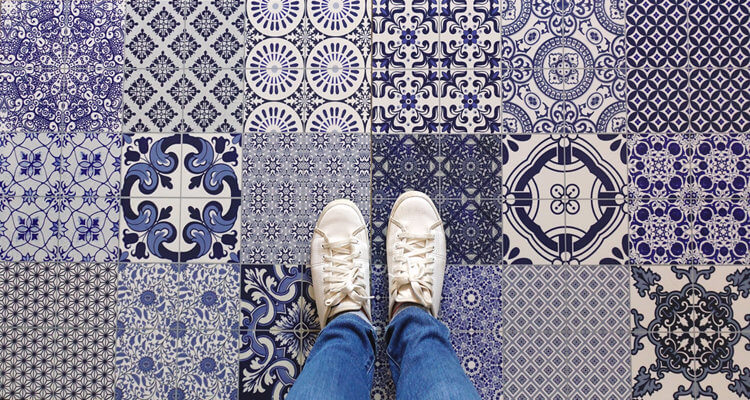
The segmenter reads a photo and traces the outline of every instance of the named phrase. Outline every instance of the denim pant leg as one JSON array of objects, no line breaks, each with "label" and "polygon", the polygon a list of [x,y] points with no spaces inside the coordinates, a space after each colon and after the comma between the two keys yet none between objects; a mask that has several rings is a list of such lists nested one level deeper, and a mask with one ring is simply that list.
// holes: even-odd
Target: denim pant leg
[{"label": "denim pant leg", "polygon": [[347,313],[334,318],[321,332],[298,378],[288,393],[287,400],[340,400],[369,400],[372,386],[376,337],[374,329],[370,323],[351,313]]},{"label": "denim pant leg", "polygon": [[424,399],[437,400],[480,399],[478,393],[464,372],[450,342],[449,332],[446,326],[440,322],[425,310],[419,307],[407,307],[399,312],[392,320],[386,331],[387,351],[392,374],[396,387],[396,399],[401,400],[419,400]]}]

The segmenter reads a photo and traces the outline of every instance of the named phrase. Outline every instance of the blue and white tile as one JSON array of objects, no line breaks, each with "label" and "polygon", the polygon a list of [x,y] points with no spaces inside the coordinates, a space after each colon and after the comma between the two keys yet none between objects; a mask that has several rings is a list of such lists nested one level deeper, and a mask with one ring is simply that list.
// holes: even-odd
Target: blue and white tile
[{"label": "blue and white tile", "polygon": [[241,198],[190,199],[182,198],[180,204],[180,262],[239,262],[241,231],[240,223],[241,207]]},{"label": "blue and white tile", "polygon": [[452,264],[496,264],[501,262],[502,256],[501,246],[502,238],[502,206],[496,200],[447,200],[438,206],[445,228],[447,251],[447,263]]},{"label": "blue and white tile", "polygon": [[58,164],[61,180],[68,187],[62,192],[66,195],[75,196],[117,197],[120,193],[120,184],[122,137],[119,133],[100,132],[87,133],[77,132],[68,135],[62,149],[62,157]]},{"label": "blue and white tile", "polygon": [[640,264],[667,264],[671,263],[690,264],[695,255],[691,244],[693,226],[698,206],[690,199],[661,199],[657,200],[650,200],[639,204],[631,211],[630,228],[630,259],[634,262]]},{"label": "blue and white tile", "polygon": [[[441,137],[434,135],[391,135],[381,134],[372,136],[372,191],[374,197],[395,199],[402,193],[408,190],[418,190],[434,198],[440,193],[440,183],[443,178],[441,172],[441,165],[445,164],[445,170],[451,170],[453,166],[453,160],[444,160],[440,159]],[[453,151],[459,154],[471,153],[467,150],[463,153],[459,142]],[[459,168],[464,167],[458,162]]]},{"label": "blue and white tile", "polygon": [[15,133],[7,132],[0,136],[0,195],[4,197],[17,196],[40,196],[55,195],[59,192],[54,188],[60,182],[60,175],[57,164],[60,156],[60,148],[56,143],[54,134]]},{"label": "blue and white tile", "polygon": [[212,331],[228,333],[230,331],[239,329],[239,317],[240,309],[239,304],[240,268],[239,264],[180,264],[175,293],[179,306],[177,318],[187,330],[208,332]]},{"label": "blue and white tile", "polygon": [[19,328],[1,327],[0,338],[3,344],[3,354],[8,355],[0,360],[0,370],[4,372],[0,377],[0,395],[4,398],[62,398],[71,399],[94,398],[113,398],[115,331],[108,329],[64,329],[42,328]]},{"label": "blue and white tile", "polygon": [[490,0],[480,0],[472,2],[462,1],[445,2],[441,11],[441,28],[440,32],[441,52],[440,57],[441,67],[456,71],[462,69],[495,69],[499,70],[501,62],[500,52],[502,48],[501,35],[501,29],[502,17],[498,14],[497,3]]},{"label": "blue and white tile", "polygon": [[748,186],[750,186],[750,137],[746,134],[727,134],[711,133],[697,136],[697,141],[693,163],[695,183],[700,187],[700,191],[707,197],[716,198],[748,198]]},{"label": "blue and white tile", "polygon": [[185,29],[190,38],[189,41],[191,54],[186,60],[186,67],[191,69],[206,63],[214,64],[219,68],[242,68],[244,54],[245,2],[240,0],[227,0],[190,4],[185,6]]},{"label": "blue and white tile", "polygon": [[[565,98],[564,84],[566,80],[571,78],[566,75],[564,70],[543,69],[539,68],[533,69],[529,65],[522,68],[503,69],[502,82],[503,86],[502,99],[502,133],[513,135],[535,133],[553,133],[561,130],[555,128],[562,122],[559,111],[564,111],[567,103],[559,101]],[[520,59],[525,60],[525,56]]]},{"label": "blue and white tile", "polygon": [[259,330],[272,331],[292,331],[297,328],[297,324],[301,316],[299,304],[302,293],[300,283],[303,278],[303,269],[301,265],[286,266],[282,265],[265,265],[243,264],[241,268],[241,313],[240,329],[254,331]]},{"label": "blue and white tile", "polygon": [[564,36],[571,34],[572,25],[566,25],[565,22],[571,22],[575,25],[575,15],[554,7],[548,2],[539,2],[535,3],[522,0],[514,0],[504,4],[498,10],[502,18],[502,51],[504,62],[507,68],[516,69],[536,68],[537,69],[553,67],[552,63],[556,62],[563,55],[565,46],[569,39]]},{"label": "blue and white tile", "polygon": [[178,170],[181,180],[174,182],[181,187],[181,196],[185,198],[240,198],[241,157],[242,153],[241,143],[241,134],[222,134],[214,133],[212,134],[182,134],[181,164]]},{"label": "blue and white tile", "polygon": [[602,69],[619,68],[625,65],[625,55],[626,43],[625,38],[626,8],[628,3],[622,2],[612,2],[604,0],[596,0],[589,2],[581,2],[569,5],[570,9],[551,7],[553,15],[551,20],[562,25],[558,29],[563,30],[566,37],[565,50],[565,57],[580,68],[593,68]]},{"label": "blue and white tile", "polygon": [[150,68],[156,65],[160,59],[174,60],[180,68],[183,64],[183,60],[179,55],[184,44],[183,40],[185,31],[185,20],[180,9],[186,5],[167,2],[157,2],[138,0],[126,0],[124,7],[126,11],[125,23],[126,41],[124,48],[124,56],[126,60],[126,66],[132,68]]},{"label": "blue and white tile", "polygon": [[289,390],[301,371],[304,359],[299,360],[301,354],[296,332],[275,331],[241,331],[240,335],[239,366],[239,399],[258,399],[279,400],[285,398]]},{"label": "blue and white tile", "polygon": [[174,371],[175,353],[168,347],[168,340],[172,332],[168,333],[160,330],[117,330],[115,358],[116,375],[114,385],[115,396],[125,399],[156,398],[171,398],[176,395],[172,385],[175,380]]},{"label": "blue and white tile", "polygon": [[116,198],[67,197],[62,199],[65,206],[60,212],[58,228],[59,232],[58,240],[61,259],[67,261],[84,262],[94,262],[115,261],[119,260],[119,244],[120,200]]},{"label": "blue and white tile", "polygon": [[8,197],[0,199],[0,259],[8,261],[49,261],[59,259],[58,239],[59,235],[58,223],[60,212],[55,199],[51,197],[44,197],[29,196],[25,197]]},{"label": "blue and white tile", "polygon": [[128,134],[123,136],[124,142],[122,153],[122,196],[131,198],[151,196],[179,197],[182,189],[181,181],[182,161],[182,139],[180,134],[163,135],[159,134]]},{"label": "blue and white tile", "polygon": [[185,98],[183,118],[189,132],[211,132],[234,133],[241,132],[245,112],[243,108],[244,94],[243,71],[238,69],[217,69],[211,65],[188,69],[184,73],[187,80],[184,94]]},{"label": "blue and white tile", "polygon": [[[14,60],[10,65],[23,69],[31,65],[56,69],[65,69],[91,65],[95,65],[97,69],[115,69],[123,64],[122,52],[124,37],[122,26],[124,14],[120,0],[97,0],[85,2],[43,0],[39,1],[22,0],[11,2],[3,7],[3,24],[7,29],[5,39],[9,48],[14,49],[16,53],[5,56]],[[50,27],[54,27],[55,34],[48,35]]]},{"label": "blue and white tile", "polygon": [[4,89],[3,103],[0,107],[0,127],[5,131],[34,133],[33,134],[64,131],[65,127],[64,115],[70,115],[63,112],[64,106],[64,85],[58,72],[32,64],[31,68],[27,70],[13,70],[3,74],[3,78],[7,83],[8,87]]},{"label": "blue and white tile", "polygon": [[689,53],[690,63],[692,67],[741,68],[750,66],[750,54],[746,45],[750,39],[750,30],[745,22],[750,18],[750,9],[746,3],[740,2],[725,2],[713,0],[700,2],[695,1],[688,3],[689,7],[687,14],[690,22],[689,29]]},{"label": "blue and white tile", "polygon": [[153,329],[164,330],[170,328],[178,328],[178,326],[170,327],[170,323],[176,320],[175,290],[179,281],[171,264],[151,264],[121,263],[118,266],[117,291],[117,329],[126,331]]},{"label": "blue and white tile", "polygon": [[[632,352],[633,356],[632,377],[633,395],[645,398],[661,398],[668,395],[677,398],[716,398],[720,392],[723,396],[738,397],[743,393],[743,372],[735,362],[746,363],[748,354],[742,343],[748,339],[739,333],[747,328],[748,292],[741,285],[750,272],[747,268],[731,269],[700,266],[696,267],[634,266],[632,270],[631,295],[633,338]],[[665,354],[673,354],[678,356],[667,363]]]},{"label": "blue and white tile", "polygon": [[192,86],[194,91],[194,85],[185,78],[183,72],[176,69],[176,65],[171,60],[165,59],[166,64],[161,64],[153,69],[126,70],[125,75],[123,90],[123,131],[143,133],[148,132],[168,132],[179,131],[179,125],[182,120],[183,111],[182,106],[187,103],[186,96]]},{"label": "blue and white tile", "polygon": [[[290,34],[291,41],[306,55],[309,69],[311,59],[323,60],[327,58],[337,64],[343,60],[343,56],[357,53],[364,56],[370,54],[370,44],[372,32],[370,25],[372,2],[368,0],[356,2],[340,2],[325,0],[306,1],[306,15],[301,24],[310,32],[309,36]],[[362,64],[362,68],[370,67],[368,64]]]},{"label": "blue and white tile", "polygon": [[626,69],[607,67],[606,68],[588,69],[576,69],[564,85],[571,107],[562,119],[567,126],[561,131],[580,133],[593,133],[615,135],[625,133],[627,129],[626,80]]},{"label": "blue and white tile", "polygon": [[162,198],[154,196],[146,198],[122,198],[122,213],[119,226],[121,230],[120,240],[121,262],[178,262],[180,258],[180,245],[181,221],[180,198]]},{"label": "blue and white tile", "polygon": [[[501,151],[502,147],[501,137],[496,135],[444,135],[440,137],[439,168],[439,193],[441,198],[469,198],[478,197],[483,199],[499,197],[502,193],[501,171],[502,165]],[[401,165],[398,161],[391,165]]]},{"label": "blue and white tile", "polygon": [[501,72],[499,66],[486,70],[441,70],[439,85],[440,97],[439,101],[440,105],[440,133],[467,133],[471,134],[500,133],[502,124],[502,101]]},{"label": "blue and white tile", "polygon": [[510,245],[510,249],[503,248],[502,264],[526,263],[533,264],[543,264],[558,263],[566,260],[565,223],[565,212],[556,201],[525,198],[518,199],[506,197],[505,201],[502,206],[502,244]]},{"label": "blue and white tile", "polygon": [[369,136],[360,134],[246,134],[244,139],[243,168],[243,206],[242,213],[243,235],[242,261],[258,263],[269,262],[302,263],[307,261],[309,242],[317,215],[327,203],[337,198],[347,198],[355,202],[361,210],[367,210],[369,202],[370,166]]},{"label": "blue and white tile", "polygon": [[632,69],[628,71],[627,82],[628,133],[683,133],[689,131],[692,115],[693,100],[690,79],[687,71],[682,69],[662,70],[642,70]]},{"label": "blue and white tile", "polygon": [[410,134],[435,133],[440,131],[440,90],[439,75],[437,71],[424,69],[414,69],[412,70],[374,70],[372,86],[372,128],[375,133],[402,133]]},{"label": "blue and white tile", "polygon": [[173,385],[174,395],[167,397],[194,400],[204,399],[233,400],[238,398],[237,378],[238,374],[238,364],[239,332],[212,331],[204,332],[189,330],[183,333],[168,337],[167,342],[169,350],[174,352],[175,361],[173,367],[174,381]]},{"label": "blue and white tile", "polygon": [[697,255],[701,263],[710,264],[740,264],[747,265],[750,261],[750,200],[744,199],[742,200],[716,200],[712,202],[700,204],[696,213],[693,234]]},{"label": "blue and white tile", "polygon": [[439,318],[444,321],[452,332],[461,331],[476,331],[499,332],[502,327],[502,271],[500,266],[448,266],[444,279],[441,308]]},{"label": "blue and white tile", "polygon": [[372,62],[374,68],[382,68],[390,71],[408,69],[437,69],[440,59],[440,15],[443,11],[439,3],[432,0],[402,1],[377,0],[373,2],[373,52]]},{"label": "blue and white tile", "polygon": [[641,68],[684,67],[688,65],[688,52],[689,46],[688,39],[689,31],[688,10],[691,4],[675,0],[664,1],[654,0],[631,2],[626,3],[626,53],[627,63],[629,67]]},{"label": "blue and white tile", "polygon": [[[694,175],[696,143],[695,135],[689,134],[640,134],[631,136],[628,165],[628,177],[631,190],[629,195],[645,199],[656,198],[666,198],[674,196],[684,197],[690,191],[694,190],[696,181]],[[711,153],[711,149],[707,148],[703,150],[707,157],[719,156]],[[707,162],[703,169],[709,169]]]},{"label": "blue and white tile", "polygon": [[56,81],[54,85],[63,87],[64,95],[58,103],[62,116],[60,125],[61,131],[86,133],[90,132],[119,133],[121,129],[121,112],[123,105],[123,89],[124,75],[122,69],[112,70],[101,69],[97,66],[86,65],[77,69],[67,70],[68,66],[59,66],[57,70],[53,70],[53,77]]},{"label": "blue and white tile", "polygon": [[[0,266],[0,291],[4,295],[0,299],[3,312],[0,321],[1,326],[50,328],[51,327],[70,328],[114,328],[115,321],[116,265],[111,263],[105,263],[3,262]],[[16,304],[29,304],[29,307],[15,307]]]},{"label": "blue and white tile", "polygon": [[692,69],[689,74],[690,86],[690,128],[692,132],[701,133],[750,132],[750,71],[743,69],[724,70],[720,69]]},{"label": "blue and white tile", "polygon": [[498,330],[490,331],[451,331],[451,342],[460,363],[464,371],[477,390],[482,399],[503,399],[503,382],[505,378],[503,374],[503,343],[502,332]]},{"label": "blue and white tile", "polygon": [[[586,398],[596,394],[606,398],[622,398],[631,390],[628,383],[630,361],[628,352],[630,341],[628,328],[629,308],[627,299],[628,276],[627,267],[593,266],[529,266],[511,265],[503,268],[504,339],[503,364],[506,395],[513,398],[526,399],[540,397],[575,397]],[[604,345],[608,350],[604,357],[594,350]],[[597,371],[597,379],[591,379],[592,371]]]}]

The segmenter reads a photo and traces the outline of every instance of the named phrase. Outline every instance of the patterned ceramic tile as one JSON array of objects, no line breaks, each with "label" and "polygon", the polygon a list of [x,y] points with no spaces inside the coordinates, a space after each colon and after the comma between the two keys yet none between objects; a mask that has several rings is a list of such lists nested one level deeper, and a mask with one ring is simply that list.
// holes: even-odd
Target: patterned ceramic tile
[{"label": "patterned ceramic tile", "polygon": [[690,199],[683,199],[669,200],[664,199],[645,202],[638,205],[632,210],[630,224],[630,258],[635,262],[641,264],[650,264],[689,263],[694,256],[691,244],[691,234],[698,206]]},{"label": "patterned ceramic tile", "polygon": [[115,395],[121,398],[169,398],[176,395],[172,385],[175,380],[173,367],[175,354],[171,352],[167,343],[168,333],[158,330],[117,330],[115,360],[116,374],[114,388]]},{"label": "patterned ceramic tile", "polygon": [[[629,347],[627,287],[628,277],[626,267],[596,266],[592,267],[514,266],[503,268],[504,339],[503,364],[506,396],[521,399],[540,398],[589,398],[595,394],[604,398],[621,398],[629,392]],[[592,371],[598,372],[592,380]]]},{"label": "patterned ceramic tile", "polygon": [[690,71],[689,77],[690,83],[690,110],[692,114],[690,121],[690,127],[692,131],[701,133],[746,132],[750,130],[750,71],[740,69],[730,70],[711,69],[711,70],[695,69]]},{"label": "patterned ceramic tile", "polygon": [[[169,322],[175,320],[175,306],[169,297],[175,297],[174,292],[178,280],[174,277],[171,266],[167,264],[139,264],[119,263],[118,267],[117,300],[117,329],[134,330],[158,329],[162,330],[166,329]],[[174,283],[174,288],[167,289],[169,283]]]},{"label": "patterned ceramic tile", "polygon": [[173,386],[169,391],[168,398],[175,398],[195,400],[205,399],[230,400],[236,400],[238,396],[237,380],[238,374],[238,364],[239,332],[214,331],[204,332],[189,331],[167,336],[167,350],[174,352],[175,363],[172,367],[174,376]]},{"label": "patterned ceramic tile", "polygon": [[487,331],[499,332],[502,326],[502,310],[501,270],[500,266],[449,266],[446,270],[443,287],[440,318],[446,323],[452,332],[459,331]]},{"label": "patterned ceramic tile", "polygon": [[28,197],[8,197],[0,198],[0,259],[7,261],[49,261],[59,259],[58,240],[58,223],[60,212],[60,208],[56,198],[48,196],[44,197],[26,196]]},{"label": "patterned ceramic tile", "polygon": [[[630,195],[646,199],[651,198],[666,198],[672,196],[678,196],[683,197],[695,188],[695,178],[693,173],[696,138],[691,134],[642,134],[632,136],[630,143],[630,150],[628,164],[630,186],[632,189]],[[713,156],[707,147],[704,151],[709,158]],[[710,168],[706,163],[704,169]]]},{"label": "patterned ceramic tile", "polygon": [[128,70],[125,73],[123,93],[123,129],[128,132],[166,132],[177,131],[183,114],[182,106],[187,103],[186,94],[192,85],[176,67],[174,61],[165,56],[156,61],[159,65],[150,69]]},{"label": "patterned ceramic tile", "polygon": [[0,326],[50,328],[54,327],[77,328],[114,328],[115,314],[115,295],[116,265],[108,263],[99,264],[89,263],[63,263],[5,262],[0,265],[0,291],[2,298]]},{"label": "patterned ceramic tile", "polygon": [[408,190],[418,190],[434,198],[440,191],[440,183],[442,176],[440,169],[442,157],[440,155],[440,137],[432,135],[373,135],[372,140],[372,189],[374,197],[389,198],[395,199],[402,193]]},{"label": "patterned ceramic tile", "polygon": [[87,262],[117,261],[119,257],[119,238],[120,200],[116,198],[66,197],[59,200],[64,205],[59,216],[58,230],[59,258],[66,261]]},{"label": "patterned ceramic tile", "polygon": [[633,338],[632,352],[633,356],[632,377],[633,395],[640,398],[661,398],[667,395],[676,398],[717,398],[718,394],[738,398],[747,392],[743,380],[746,372],[736,364],[747,363],[747,350],[743,344],[748,338],[739,332],[747,329],[748,292],[742,282],[747,280],[750,269],[745,268],[685,267],[645,267],[633,266],[632,270],[631,295]]},{"label": "patterned ceramic tile", "polygon": [[216,0],[209,2],[193,3],[185,9],[189,14],[185,15],[185,31],[191,37],[190,44],[191,55],[186,59],[186,66],[192,69],[202,65],[210,64],[223,68],[241,68],[244,55],[244,39],[245,17],[244,8],[245,2],[241,0]]},{"label": "patterned ceramic tile", "polygon": [[122,198],[122,213],[120,221],[121,237],[120,235],[121,261],[131,260],[136,261],[168,261],[175,262],[179,261],[180,251],[179,231],[180,223],[180,199],[170,198],[150,197],[139,199]]},{"label": "patterned ceramic tile", "polygon": [[460,363],[468,377],[483,399],[498,399],[503,398],[503,360],[502,349],[503,343],[502,332],[498,330],[492,331],[460,331],[451,333],[451,341]]},{"label": "patterned ceramic tile", "polygon": [[246,134],[244,142],[243,167],[243,200],[242,205],[243,242],[242,259],[251,262],[265,262],[274,261],[303,263],[307,261],[309,242],[317,215],[328,202],[337,198],[348,198],[355,202],[362,211],[369,209],[369,136],[358,134]]},{"label": "patterned ceramic tile", "polygon": [[69,329],[0,327],[0,351],[4,356],[0,358],[0,396],[9,399],[43,398],[47,399],[60,398],[70,399],[113,398],[113,390],[115,359],[115,329]]},{"label": "patterned ceramic tile", "polygon": [[743,264],[747,265],[750,261],[750,201],[745,200],[739,201],[724,200],[701,204],[696,214],[694,228],[694,240],[701,263],[712,264]]},{"label": "patterned ceramic tile", "polygon": [[681,67],[686,66],[688,61],[688,37],[689,33],[688,10],[690,3],[673,0],[666,1],[648,0],[647,1],[631,2],[626,2],[626,35],[627,63],[629,67],[644,68]]},{"label": "patterned ceramic tile", "polygon": [[442,5],[440,23],[440,66],[451,70],[466,69],[484,69],[497,68],[501,65],[500,52],[502,44],[500,37],[502,20],[496,3],[490,0],[481,0],[472,2],[462,1],[446,2]]},{"label": "patterned ceramic tile", "polygon": [[691,87],[687,70],[682,69],[666,70],[639,70],[633,69],[628,72],[627,83],[628,131],[632,133],[682,133],[688,130],[690,120],[691,94]]},{"label": "patterned ceramic tile", "polygon": [[60,182],[60,174],[57,163],[60,156],[60,148],[56,143],[54,134],[17,133],[8,132],[0,135],[0,189],[2,196],[41,196],[54,195],[58,193],[54,186]]},{"label": "patterned ceramic tile", "polygon": [[[565,82],[565,91],[569,99],[564,109],[568,109],[555,131],[566,131],[578,133],[606,133],[610,134],[625,133],[627,128],[626,85],[627,71],[618,64],[619,61],[614,61],[616,69],[608,65],[603,68],[598,66],[596,70],[588,69],[582,69],[570,70],[572,75]],[[601,57],[608,59],[615,59],[609,54]],[[557,108],[562,112],[563,108]]]},{"label": "patterned ceramic tile", "polygon": [[689,51],[690,62],[693,67],[715,67],[719,68],[734,67],[746,67],[750,65],[750,56],[746,44],[750,42],[750,31],[746,23],[750,16],[750,9],[746,3],[738,1],[726,2],[713,0],[704,2],[690,1],[688,13],[690,24],[689,36],[690,40]]},{"label": "patterned ceramic tile", "polygon": [[525,55],[516,55],[517,61],[511,54],[509,62],[513,64],[523,64],[521,68],[504,69],[502,79],[503,90],[502,95],[502,132],[510,134],[535,133],[552,133],[561,118],[554,110],[561,107],[556,101],[564,97],[563,83],[563,77],[553,69],[532,69],[530,63]]},{"label": "patterned ceramic tile", "polygon": [[695,181],[705,196],[729,198],[734,197],[748,198],[750,182],[750,145],[750,137],[746,134],[720,134],[712,133],[699,136],[693,160]]},{"label": "patterned ceramic tile", "polygon": [[159,2],[144,0],[126,0],[124,7],[126,11],[125,23],[126,41],[124,48],[124,55],[126,62],[126,66],[133,68],[152,68],[161,63],[167,61],[176,63],[179,68],[184,63],[178,56],[181,47],[180,39],[185,30],[185,23],[184,18],[180,11],[182,4],[174,2]]},{"label": "patterned ceramic tile", "polygon": [[372,97],[372,121],[373,131],[379,133],[434,133],[440,131],[440,107],[439,76],[437,70],[415,69],[413,70],[373,70]]},{"label": "patterned ceramic tile", "polygon": [[438,206],[444,225],[447,243],[447,263],[452,264],[493,264],[500,263],[502,257],[501,244],[501,230],[502,212],[500,204],[493,200],[470,200],[466,201],[458,200],[447,200]]},{"label": "patterned ceramic tile", "polygon": [[519,199],[506,198],[502,211],[503,244],[510,247],[507,250],[503,248],[504,253],[502,257],[503,264],[523,263],[544,264],[562,260],[566,253],[565,246],[565,211],[552,205],[560,205],[551,200]]},{"label": "patterned ceramic tile", "polygon": [[[497,66],[490,70],[441,70],[439,88],[440,97],[440,126],[439,130],[444,133],[500,133],[502,122],[501,118],[502,101],[501,72]],[[467,50],[457,50],[458,54]],[[481,49],[476,51],[482,53]],[[462,60],[466,58],[458,57]]]},{"label": "patterned ceramic tile", "polygon": [[244,98],[243,70],[216,69],[211,62],[185,71],[186,85],[184,89],[185,99],[183,114],[184,122],[187,126],[187,131],[202,132],[215,132],[234,133],[242,131],[242,121],[244,114],[243,104]]},{"label": "patterned ceramic tile", "polygon": [[122,139],[120,133],[107,133],[101,132],[76,133],[70,134],[66,139],[62,149],[62,157],[57,164],[62,182],[66,187],[63,192],[65,195],[74,196],[114,197],[120,194],[120,175]]},{"label": "patterned ceramic tile", "polygon": [[313,313],[303,311],[310,308],[302,300],[300,284],[303,277],[302,266],[243,265],[241,277],[241,306],[242,318],[240,326],[239,381],[240,399],[278,399],[283,397],[300,372],[300,368],[310,350],[315,339],[313,335],[303,334],[299,329],[306,324],[311,327],[316,324],[310,318],[318,318]]},{"label": "patterned ceramic tile", "polygon": [[570,36],[565,45],[565,57],[571,62],[583,68],[595,68],[599,69],[618,68],[625,62],[625,50],[626,46],[625,37],[626,9],[628,2],[610,2],[603,0],[593,0],[595,1],[577,4],[568,9],[553,7],[551,22],[560,24],[557,30],[565,30],[565,36]]},{"label": "patterned ceramic tile", "polygon": [[441,198],[495,198],[501,195],[502,191],[501,182],[501,140],[499,136],[487,135],[442,135],[440,139],[439,165],[440,169],[439,189]]},{"label": "patterned ceramic tile", "polygon": [[391,70],[410,69],[437,69],[441,52],[440,47],[440,19],[439,15],[443,13],[442,5],[433,0],[402,1],[376,0],[373,4],[373,67]]}]

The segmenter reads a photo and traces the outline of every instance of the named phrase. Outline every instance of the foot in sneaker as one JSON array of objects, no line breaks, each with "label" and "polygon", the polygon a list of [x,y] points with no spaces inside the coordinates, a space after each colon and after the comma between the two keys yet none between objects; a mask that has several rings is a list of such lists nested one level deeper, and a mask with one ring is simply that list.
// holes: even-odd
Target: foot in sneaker
[{"label": "foot in sneaker", "polygon": [[386,243],[389,284],[389,314],[392,318],[395,305],[409,303],[420,305],[427,309],[433,316],[437,316],[439,311],[446,259],[446,246],[445,235],[441,219],[437,209],[428,196],[420,192],[413,191],[402,194],[396,201],[390,215],[386,236]]},{"label": "foot in sneaker", "polygon": [[314,295],[322,329],[332,317],[346,311],[362,311],[371,321],[370,292],[370,255],[367,229],[363,216],[355,204],[347,200],[340,199],[329,203],[320,214],[314,230],[311,246],[311,267]]}]

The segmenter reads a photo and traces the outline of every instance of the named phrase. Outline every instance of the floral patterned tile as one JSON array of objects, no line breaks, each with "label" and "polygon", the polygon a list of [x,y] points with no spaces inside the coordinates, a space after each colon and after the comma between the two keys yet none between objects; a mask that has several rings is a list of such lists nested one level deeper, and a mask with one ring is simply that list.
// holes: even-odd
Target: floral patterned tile
[{"label": "floral patterned tile", "polygon": [[440,96],[440,133],[468,133],[472,134],[493,133],[500,133],[503,123],[501,114],[502,104],[501,70],[497,67],[487,70],[441,70],[439,86]]},{"label": "floral patterned tile", "polygon": [[372,88],[372,128],[374,133],[403,133],[410,134],[435,133],[440,131],[440,87],[438,71],[425,69],[401,70],[377,70],[373,70]]},{"label": "floral patterned tile", "polygon": [[750,200],[746,199],[740,201],[723,200],[700,204],[696,214],[693,232],[697,255],[701,263],[708,264],[738,264],[747,265],[750,261]]},{"label": "floral patterned tile", "polygon": [[696,256],[694,246],[692,242],[692,232],[698,206],[690,199],[644,201],[632,210],[630,225],[630,259],[639,264],[668,264],[672,263],[691,264]]},{"label": "floral patterned tile", "polygon": [[126,42],[124,48],[125,65],[130,68],[153,68],[164,60],[175,62],[177,67],[182,67],[183,61],[178,55],[180,51],[182,36],[185,30],[185,20],[180,11],[180,4],[165,2],[156,3],[151,1],[137,0],[126,0],[124,7],[126,11],[125,22]]},{"label": "floral patterned tile", "polygon": [[440,56],[440,15],[443,11],[440,4],[434,0],[401,1],[377,0],[373,3],[373,67],[391,70],[404,69],[428,69],[437,68]]},{"label": "floral patterned tile", "polygon": [[700,187],[700,191],[707,197],[718,198],[750,198],[750,166],[749,159],[750,137],[746,134],[720,134],[712,133],[698,136],[693,161],[695,183]]},{"label": "floral patterned tile", "polygon": [[120,200],[113,197],[102,198],[82,197],[67,197],[60,200],[64,207],[60,213],[57,227],[60,256],[62,260],[79,262],[83,261],[90,262],[116,261],[120,258],[119,244]]},{"label": "floral patterned tile", "polygon": [[[694,136],[690,134],[642,134],[631,137],[628,166],[630,186],[632,189],[630,195],[646,199],[653,198],[686,197],[690,191],[695,190],[694,161],[694,154],[696,150],[696,141]],[[706,148],[703,153],[707,153],[711,150]]]},{"label": "floral patterned tile", "polygon": [[62,151],[61,158],[57,166],[59,170],[61,180],[66,185],[65,194],[71,196],[117,197],[120,192],[120,177],[121,167],[120,160],[122,145],[122,136],[118,133],[94,132],[82,133],[78,132],[67,135]]},{"label": "floral patterned tile", "polygon": [[56,227],[59,221],[60,207],[56,198],[49,196],[44,198],[32,196],[25,197],[8,197],[0,198],[0,259],[22,261],[50,261],[59,259],[61,251],[58,247],[59,232]]},{"label": "floral patterned tile", "polygon": [[243,71],[239,69],[217,69],[212,62],[207,65],[199,65],[184,72],[184,77],[190,83],[186,88],[186,100],[183,112],[183,122],[187,127],[186,131],[195,132],[212,132],[237,133],[242,131],[244,111],[244,94]]},{"label": "floral patterned tile", "polygon": [[452,332],[461,331],[478,331],[499,332],[502,327],[502,296],[501,283],[502,271],[500,266],[449,266],[446,270],[443,287],[440,317],[447,325]]},{"label": "floral patterned tile", "polygon": [[7,132],[0,135],[0,195],[5,197],[20,196],[44,196],[57,194],[55,187],[61,180],[60,171],[56,163],[57,159],[61,156],[61,151],[55,140],[56,134],[45,134]]},{"label": "floral patterned tile", "polygon": [[244,54],[245,2],[238,0],[230,0],[228,1],[217,1],[202,3],[189,3],[185,10],[185,31],[189,37],[188,41],[191,54],[185,59],[186,68],[193,68],[208,62],[220,68],[242,68]]}]

